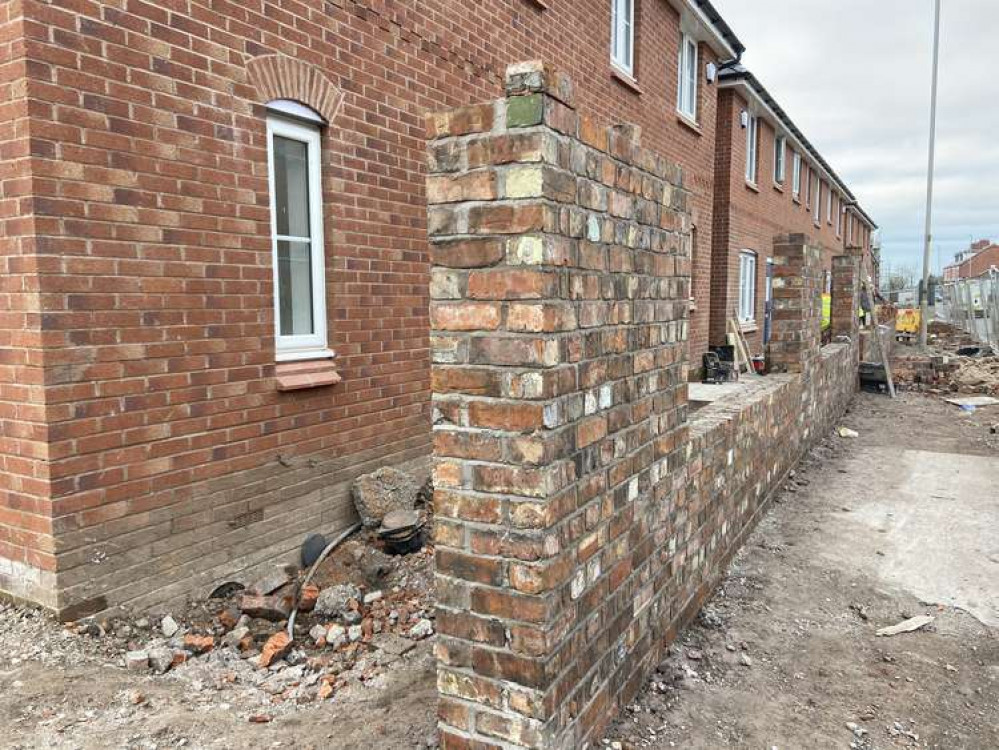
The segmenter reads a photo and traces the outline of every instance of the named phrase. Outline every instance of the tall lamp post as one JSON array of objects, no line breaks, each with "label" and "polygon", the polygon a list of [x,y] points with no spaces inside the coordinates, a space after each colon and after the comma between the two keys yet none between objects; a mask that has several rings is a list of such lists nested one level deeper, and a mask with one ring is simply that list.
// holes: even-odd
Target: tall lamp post
[{"label": "tall lamp post", "polygon": [[934,40],[933,49],[931,103],[927,194],[923,264],[923,279],[920,306],[920,319],[919,346],[925,348],[927,344],[929,283],[932,233],[932,209],[935,160],[935,146],[938,80],[941,0],[935,0]]}]

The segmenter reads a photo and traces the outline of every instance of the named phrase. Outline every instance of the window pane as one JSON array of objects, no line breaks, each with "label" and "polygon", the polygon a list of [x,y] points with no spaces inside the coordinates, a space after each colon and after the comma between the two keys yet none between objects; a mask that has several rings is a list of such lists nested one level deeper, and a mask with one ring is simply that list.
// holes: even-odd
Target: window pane
[{"label": "window pane", "polygon": [[277,244],[278,262],[279,329],[282,336],[308,335],[314,333],[311,244],[306,242],[294,242],[279,240]]},{"label": "window pane", "polygon": [[306,238],[311,237],[310,228],[308,172],[308,145],[303,142],[275,136],[274,140],[275,200],[277,233],[281,235]]}]

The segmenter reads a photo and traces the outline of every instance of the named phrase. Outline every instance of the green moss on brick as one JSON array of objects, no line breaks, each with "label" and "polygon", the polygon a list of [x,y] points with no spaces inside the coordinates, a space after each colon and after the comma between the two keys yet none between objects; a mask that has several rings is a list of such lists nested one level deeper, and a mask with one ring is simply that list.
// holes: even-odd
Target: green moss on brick
[{"label": "green moss on brick", "polygon": [[508,100],[507,107],[507,128],[521,128],[539,125],[543,122],[544,102],[542,93],[528,96],[515,97]]}]

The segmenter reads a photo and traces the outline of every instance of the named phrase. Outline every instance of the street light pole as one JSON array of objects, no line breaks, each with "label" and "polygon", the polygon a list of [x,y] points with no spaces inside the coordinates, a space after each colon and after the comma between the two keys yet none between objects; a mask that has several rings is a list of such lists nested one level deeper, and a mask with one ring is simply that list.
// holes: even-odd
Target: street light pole
[{"label": "street light pole", "polygon": [[927,344],[929,282],[932,233],[932,209],[935,160],[935,148],[939,54],[939,47],[941,0],[935,0],[934,42],[933,49],[931,103],[927,197],[923,263],[923,280],[920,307],[920,319],[919,346],[925,348]]}]

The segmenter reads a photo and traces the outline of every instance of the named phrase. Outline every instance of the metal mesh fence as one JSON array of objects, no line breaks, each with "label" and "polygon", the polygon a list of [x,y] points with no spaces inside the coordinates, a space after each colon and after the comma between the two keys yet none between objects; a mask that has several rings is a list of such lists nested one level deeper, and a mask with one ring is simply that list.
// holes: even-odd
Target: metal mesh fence
[{"label": "metal mesh fence", "polygon": [[999,272],[993,270],[990,275],[972,279],[949,282],[944,288],[944,303],[941,317],[946,321],[974,336],[977,341],[990,347],[999,355]]}]

